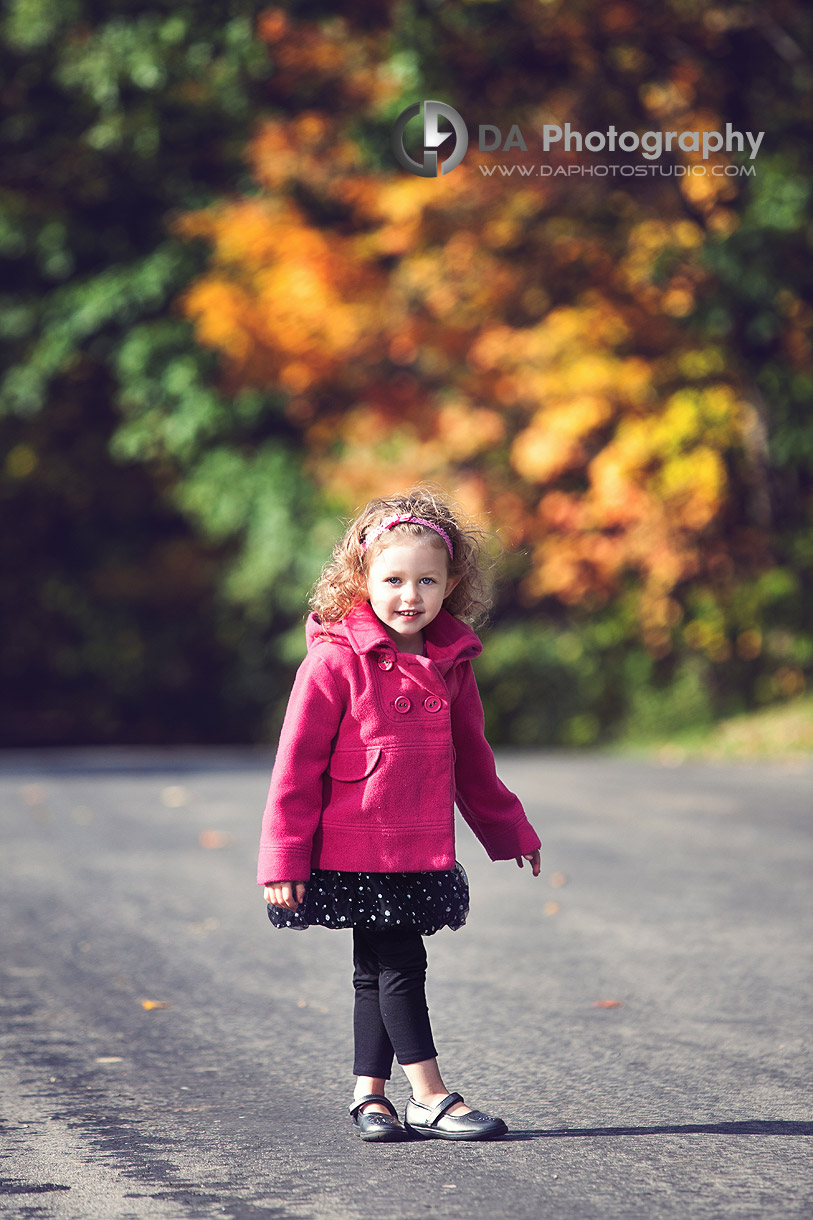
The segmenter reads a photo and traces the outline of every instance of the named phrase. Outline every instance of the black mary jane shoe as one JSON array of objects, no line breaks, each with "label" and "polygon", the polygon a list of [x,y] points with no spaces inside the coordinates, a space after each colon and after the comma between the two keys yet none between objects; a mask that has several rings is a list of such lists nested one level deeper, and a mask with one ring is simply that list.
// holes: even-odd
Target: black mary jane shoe
[{"label": "black mary jane shoe", "polygon": [[[384,1095],[370,1094],[357,1099],[348,1108],[355,1129],[363,1141],[374,1142],[396,1141],[407,1138],[407,1134],[398,1117],[397,1111],[392,1103]],[[384,1114],[377,1111],[362,1112],[362,1107],[371,1102],[376,1102],[385,1106],[390,1113]]]},{"label": "black mary jane shoe", "polygon": [[475,1110],[460,1115],[450,1115],[446,1112],[455,1104],[464,1100],[459,1093],[451,1093],[434,1107],[427,1107],[410,1098],[406,1105],[404,1121],[407,1131],[423,1138],[437,1138],[461,1141],[496,1139],[507,1133],[508,1129],[504,1121]]}]

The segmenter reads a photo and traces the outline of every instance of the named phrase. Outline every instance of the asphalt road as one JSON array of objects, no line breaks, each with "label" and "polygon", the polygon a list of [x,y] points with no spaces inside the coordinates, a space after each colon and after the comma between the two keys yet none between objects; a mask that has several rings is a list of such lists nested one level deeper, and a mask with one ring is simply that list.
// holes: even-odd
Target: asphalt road
[{"label": "asphalt road", "polygon": [[[257,1220],[447,1217],[451,1220],[628,1220],[808,1217],[813,1213],[813,1108],[809,1089],[812,766],[662,765],[591,757],[503,755],[500,774],[521,796],[543,839],[543,874],[536,882],[512,863],[492,864],[464,827],[457,851],[469,874],[473,908],[466,928],[429,938],[429,1001],[446,1082],[478,1107],[502,1114],[512,1131],[500,1142],[457,1146],[438,1141],[366,1146],[353,1135],[345,1109],[352,1093],[350,937],[340,930],[275,931],[253,880],[256,844],[271,760],[251,754],[90,753],[0,756],[2,815],[2,1142],[0,1212],[40,1220],[158,1220],[197,1216]],[[400,1105],[409,1091],[399,1073],[390,1092]]]}]

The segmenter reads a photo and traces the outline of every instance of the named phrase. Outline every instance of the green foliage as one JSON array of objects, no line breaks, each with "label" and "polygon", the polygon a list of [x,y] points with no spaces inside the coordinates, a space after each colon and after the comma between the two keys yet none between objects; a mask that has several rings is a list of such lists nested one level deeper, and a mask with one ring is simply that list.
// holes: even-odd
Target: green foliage
[{"label": "green foliage", "polygon": [[565,628],[552,623],[498,623],[483,635],[484,651],[475,666],[483,697],[489,739],[496,744],[572,747],[592,746],[615,735],[619,719],[630,698],[630,690],[651,677],[652,662],[643,649],[636,648],[618,612]]},{"label": "green foliage", "polygon": [[5,258],[6,366],[11,365],[0,391],[0,410],[29,413],[42,408],[55,378],[70,371],[72,361],[89,354],[97,364],[110,366],[129,326],[140,319],[164,313],[200,264],[200,255],[167,234],[166,221],[172,211],[208,201],[218,189],[240,181],[242,148],[251,131],[262,79],[268,75],[267,54],[253,36],[254,4],[225,4],[204,13],[195,5],[116,3],[101,14],[89,3],[54,5],[33,0],[11,2],[0,32],[0,56],[10,102],[0,130],[4,151],[0,205],[0,250]]},{"label": "green foliage", "polygon": [[[5,372],[0,387],[0,438],[6,459],[0,478],[4,518],[0,602],[6,624],[0,654],[10,700],[2,726],[3,740],[28,744],[93,740],[238,740],[255,731],[268,699],[232,693],[235,666],[228,658],[240,632],[233,611],[216,592],[228,549],[197,540],[174,500],[181,470],[235,420],[243,430],[258,413],[247,394],[232,396],[219,385],[213,360],[194,345],[189,326],[173,313],[175,299],[202,266],[202,251],[173,237],[167,223],[175,213],[209,202],[220,191],[243,181],[242,152],[260,108],[269,67],[267,51],[252,35],[258,4],[166,3],[10,0],[0,27],[3,115],[0,125],[0,349]],[[200,686],[225,692],[217,699],[200,699]],[[279,668],[265,656],[265,684]]]},{"label": "green foliage", "polygon": [[661,689],[654,685],[635,681],[629,682],[626,689],[627,705],[625,718],[617,733],[613,735],[616,739],[630,739],[641,742],[653,741],[671,736],[688,728],[698,729],[713,723],[715,713],[709,663],[700,657],[691,655],[681,658],[667,686]]},{"label": "green foliage", "polygon": [[189,469],[178,493],[178,501],[203,534],[217,542],[238,536],[243,543],[226,572],[222,591],[227,597],[244,607],[253,620],[267,623],[275,612],[290,617],[301,617],[305,609],[304,590],[314,583],[325,557],[326,536],[332,524],[331,518],[319,518],[315,495],[298,470],[297,456],[279,442],[270,442],[243,453],[228,445],[210,449],[197,465]]}]

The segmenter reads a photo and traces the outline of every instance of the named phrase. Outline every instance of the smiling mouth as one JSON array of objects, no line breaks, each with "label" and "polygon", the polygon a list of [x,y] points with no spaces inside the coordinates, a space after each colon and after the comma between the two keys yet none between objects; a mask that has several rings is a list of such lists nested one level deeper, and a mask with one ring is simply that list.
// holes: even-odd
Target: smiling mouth
[{"label": "smiling mouth", "polygon": [[405,617],[414,617],[420,614],[422,611],[415,611],[403,610],[395,612],[400,616]]}]

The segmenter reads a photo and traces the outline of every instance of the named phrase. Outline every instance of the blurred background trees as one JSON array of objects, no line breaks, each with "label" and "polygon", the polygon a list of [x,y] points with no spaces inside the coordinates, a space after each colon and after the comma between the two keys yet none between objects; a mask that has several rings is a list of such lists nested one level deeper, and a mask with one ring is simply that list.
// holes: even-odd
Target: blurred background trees
[{"label": "blurred background trees", "polygon": [[[301,649],[306,593],[345,515],[367,498],[427,478],[447,486],[498,533],[507,551],[490,637],[478,670],[494,741],[581,746],[629,734],[653,736],[803,693],[813,668],[813,418],[811,414],[811,14],[800,4],[511,3],[217,5],[202,18],[193,6],[75,4],[55,17],[43,3],[11,4],[3,30],[7,96],[3,196],[4,336],[10,361],[2,392],[7,513],[4,658],[23,691],[5,726],[10,741],[267,739]],[[694,174],[698,153],[663,154],[671,176],[537,175],[540,163],[567,170],[589,162],[647,165],[639,154],[542,153],[541,125],[569,121],[576,130],[764,130],[754,176],[739,176],[748,152],[712,155],[721,175]],[[408,103],[434,96],[456,107],[474,137],[480,123],[521,126],[528,152],[469,152],[449,177],[422,180],[395,167],[390,147],[392,123]]]},{"label": "blurred background trees", "polygon": [[[13,742],[236,739],[227,704],[234,649],[222,631],[218,609],[219,551],[202,543],[173,502],[176,470],[168,461],[121,464],[111,451],[111,441],[133,403],[159,403],[171,414],[173,405],[194,398],[194,410],[180,414],[171,444],[186,461],[207,418],[231,409],[217,389],[216,359],[196,345],[191,329],[172,302],[203,265],[202,253],[171,235],[166,219],[175,209],[204,204],[223,192],[249,186],[242,155],[269,69],[266,52],[254,36],[255,7],[235,3],[206,14],[195,4],[84,3],[23,0],[6,5],[0,33],[3,81],[0,328],[5,372],[0,393],[3,452],[2,606],[4,627],[0,648],[5,684],[3,738]],[[192,434],[180,435],[192,417],[198,421]]]}]

